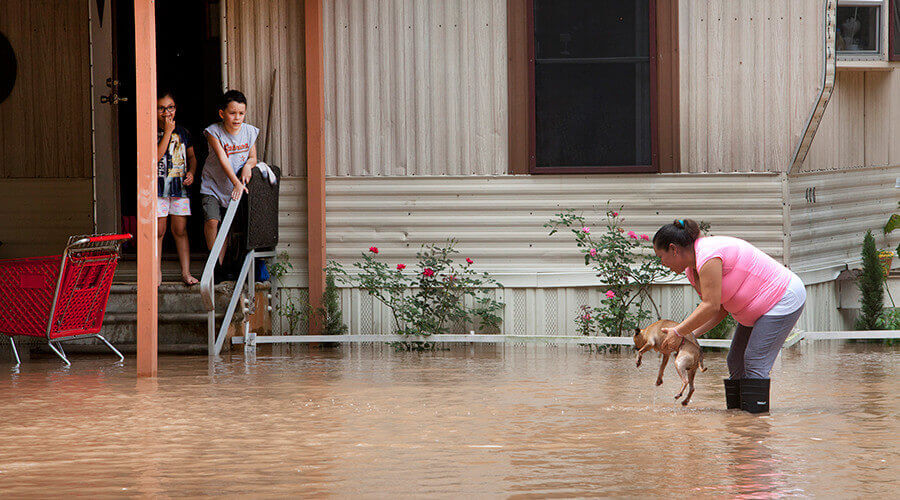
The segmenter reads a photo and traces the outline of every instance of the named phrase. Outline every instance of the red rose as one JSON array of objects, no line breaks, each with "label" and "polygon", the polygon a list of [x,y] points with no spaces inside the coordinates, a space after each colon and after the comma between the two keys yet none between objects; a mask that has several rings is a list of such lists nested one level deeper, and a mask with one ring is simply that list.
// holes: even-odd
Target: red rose
[{"label": "red rose", "polygon": [[378,254],[378,248],[374,246],[373,246],[369,248],[369,251],[375,254]]}]

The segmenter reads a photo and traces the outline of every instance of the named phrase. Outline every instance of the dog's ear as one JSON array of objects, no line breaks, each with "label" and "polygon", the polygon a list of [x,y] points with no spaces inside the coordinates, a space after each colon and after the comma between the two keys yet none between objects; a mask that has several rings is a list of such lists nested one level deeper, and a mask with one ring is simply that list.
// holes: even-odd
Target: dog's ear
[{"label": "dog's ear", "polygon": [[634,335],[636,335],[640,334],[641,331],[640,328],[635,327],[634,330]]}]

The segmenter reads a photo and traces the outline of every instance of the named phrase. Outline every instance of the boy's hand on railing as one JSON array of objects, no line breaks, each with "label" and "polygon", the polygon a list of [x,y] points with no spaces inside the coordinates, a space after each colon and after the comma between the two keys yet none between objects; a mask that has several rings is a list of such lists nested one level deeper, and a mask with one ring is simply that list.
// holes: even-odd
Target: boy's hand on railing
[{"label": "boy's hand on railing", "polygon": [[240,178],[241,182],[245,185],[249,183],[252,177],[252,167],[245,165],[242,169]]},{"label": "boy's hand on railing", "polygon": [[231,194],[232,199],[236,201],[239,200],[243,192],[249,192],[245,185],[242,183],[235,186]]}]

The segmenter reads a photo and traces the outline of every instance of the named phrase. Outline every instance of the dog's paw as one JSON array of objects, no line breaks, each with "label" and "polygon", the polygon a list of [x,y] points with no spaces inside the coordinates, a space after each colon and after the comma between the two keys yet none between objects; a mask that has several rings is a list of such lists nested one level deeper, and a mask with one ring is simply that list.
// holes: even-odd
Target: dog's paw
[{"label": "dog's paw", "polygon": [[636,362],[636,367],[640,367],[642,363],[642,360],[641,359],[637,359]]},{"label": "dog's paw", "polygon": [[663,384],[663,380],[662,378],[658,378],[656,382],[656,386],[661,386]]},{"label": "dog's paw", "polygon": [[682,393],[679,393],[674,396],[675,401],[676,399],[677,401],[680,397],[681,399]]},{"label": "dog's paw", "polygon": [[687,406],[689,402],[688,398],[687,400],[686,398],[685,400],[681,402],[682,406]]}]

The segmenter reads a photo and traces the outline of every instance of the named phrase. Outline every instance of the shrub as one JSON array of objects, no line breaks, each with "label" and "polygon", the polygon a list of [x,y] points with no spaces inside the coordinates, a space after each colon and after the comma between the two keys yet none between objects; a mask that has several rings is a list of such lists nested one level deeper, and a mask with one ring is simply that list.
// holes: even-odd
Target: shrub
[{"label": "shrub", "polygon": [[649,235],[626,231],[623,226],[624,220],[616,210],[607,209],[604,230],[593,231],[584,217],[570,210],[556,214],[544,227],[550,228],[550,236],[564,229],[570,230],[580,251],[583,255],[585,265],[593,268],[603,283],[604,296],[599,307],[593,308],[583,306],[577,321],[579,333],[583,335],[603,335],[620,336],[629,333],[652,315],[646,303],[650,303],[658,318],[660,317],[658,309],[649,292],[651,285],[673,275],[664,267],[653,251]]},{"label": "shrub", "polygon": [[880,329],[878,321],[883,311],[884,291],[883,287],[884,277],[883,270],[877,254],[874,238],[871,231],[867,231],[864,240],[862,250],[862,274],[859,279],[858,284],[861,295],[861,304],[860,315],[856,322],[856,330],[873,330]]},{"label": "shrub", "polygon": [[330,267],[339,281],[350,284],[356,284],[383,304],[390,310],[396,332],[413,340],[401,342],[396,347],[407,350],[432,349],[434,345],[426,340],[434,334],[446,334],[451,325],[458,322],[467,323],[476,321],[481,329],[498,328],[502,320],[501,313],[505,304],[493,299],[493,289],[503,287],[487,273],[478,273],[472,268],[473,260],[467,257],[464,264],[456,263],[453,258],[459,252],[454,248],[455,240],[449,240],[445,246],[430,244],[424,245],[416,255],[416,262],[411,270],[407,271],[407,266],[402,263],[392,267],[380,260],[378,248],[374,246],[362,254],[361,260],[353,264],[356,274],[355,279],[337,263],[332,263]]}]

